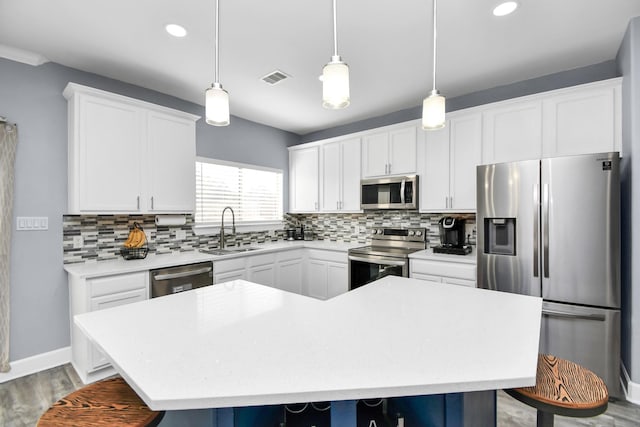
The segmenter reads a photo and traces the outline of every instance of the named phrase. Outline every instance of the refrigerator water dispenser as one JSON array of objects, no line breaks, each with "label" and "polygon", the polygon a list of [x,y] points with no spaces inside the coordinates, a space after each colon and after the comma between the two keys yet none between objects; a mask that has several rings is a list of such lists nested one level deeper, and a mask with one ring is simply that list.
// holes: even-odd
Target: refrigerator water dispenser
[{"label": "refrigerator water dispenser", "polygon": [[516,256],[516,239],[515,226],[516,218],[484,218],[484,231],[485,235],[484,248],[484,254],[490,254],[505,255]]}]

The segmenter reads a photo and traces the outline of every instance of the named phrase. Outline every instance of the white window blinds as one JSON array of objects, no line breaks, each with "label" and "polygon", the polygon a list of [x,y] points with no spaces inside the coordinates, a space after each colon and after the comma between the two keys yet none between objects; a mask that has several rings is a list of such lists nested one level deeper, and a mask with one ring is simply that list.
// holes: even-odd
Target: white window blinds
[{"label": "white window blinds", "polygon": [[236,224],[243,223],[252,223],[270,221],[282,221],[283,213],[283,175],[281,170],[263,168],[256,166],[198,158],[196,162],[196,208],[195,223],[200,224],[220,224],[223,209],[228,205],[234,209]]}]

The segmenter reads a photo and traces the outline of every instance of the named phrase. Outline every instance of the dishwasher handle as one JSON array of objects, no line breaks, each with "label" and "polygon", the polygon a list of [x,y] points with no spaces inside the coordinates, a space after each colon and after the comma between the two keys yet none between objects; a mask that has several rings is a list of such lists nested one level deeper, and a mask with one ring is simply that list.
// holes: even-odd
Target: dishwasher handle
[{"label": "dishwasher handle", "polygon": [[584,320],[605,321],[605,316],[601,314],[577,314],[555,310],[543,309],[541,314],[543,315],[551,317],[566,318]]},{"label": "dishwasher handle", "polygon": [[203,268],[197,269],[181,272],[175,273],[159,274],[154,276],[154,280],[159,281],[168,280],[177,278],[181,278],[193,276],[213,271],[212,270],[212,267],[205,267]]}]

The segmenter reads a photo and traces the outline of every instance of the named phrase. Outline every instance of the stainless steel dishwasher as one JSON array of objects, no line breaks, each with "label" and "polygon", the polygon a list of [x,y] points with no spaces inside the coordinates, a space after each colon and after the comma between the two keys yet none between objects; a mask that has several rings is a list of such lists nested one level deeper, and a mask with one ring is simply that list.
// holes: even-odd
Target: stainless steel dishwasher
[{"label": "stainless steel dishwasher", "polygon": [[213,261],[204,262],[152,270],[150,272],[150,284],[151,298],[158,297],[211,285],[213,284]]}]

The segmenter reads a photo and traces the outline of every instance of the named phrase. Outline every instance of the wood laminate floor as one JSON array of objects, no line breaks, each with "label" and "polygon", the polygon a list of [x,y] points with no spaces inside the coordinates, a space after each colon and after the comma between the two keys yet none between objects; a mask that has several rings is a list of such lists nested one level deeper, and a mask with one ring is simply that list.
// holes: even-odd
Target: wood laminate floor
[{"label": "wood laminate floor", "polygon": [[[47,410],[52,403],[83,385],[71,365],[67,364],[62,366],[4,383],[0,384],[0,427],[33,427],[42,413]],[[556,416],[555,427],[640,427],[640,407],[624,401],[610,402],[607,412],[597,417],[589,418],[572,418]],[[498,427],[536,427],[536,410],[512,398],[500,390],[498,396]]]}]

